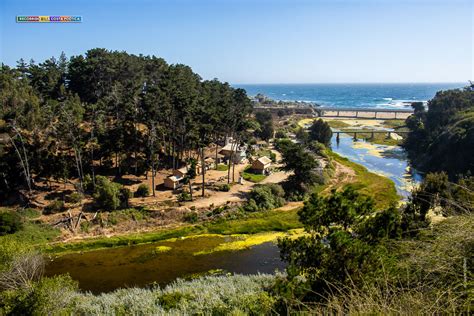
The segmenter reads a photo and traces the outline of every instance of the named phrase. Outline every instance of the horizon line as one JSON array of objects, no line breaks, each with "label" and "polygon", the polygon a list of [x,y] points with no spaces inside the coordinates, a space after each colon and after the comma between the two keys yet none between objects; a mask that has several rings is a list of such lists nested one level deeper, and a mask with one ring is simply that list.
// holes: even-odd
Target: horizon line
[{"label": "horizon line", "polygon": [[373,81],[367,82],[296,82],[292,83],[278,82],[270,83],[266,82],[244,83],[228,83],[234,85],[301,85],[324,84],[465,84],[469,84],[469,80],[464,81],[444,81],[446,82],[439,81],[427,82],[423,81],[417,82],[371,82]]}]

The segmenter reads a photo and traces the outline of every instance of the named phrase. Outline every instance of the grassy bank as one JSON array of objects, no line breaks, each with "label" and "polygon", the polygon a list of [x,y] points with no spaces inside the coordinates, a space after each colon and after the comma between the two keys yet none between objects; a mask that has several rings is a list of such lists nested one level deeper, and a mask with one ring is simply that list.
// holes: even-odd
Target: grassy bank
[{"label": "grassy bank", "polygon": [[233,220],[221,220],[208,223],[185,226],[171,229],[164,229],[153,232],[130,234],[121,236],[92,238],[76,242],[62,243],[53,243],[45,247],[45,251],[49,253],[60,254],[101,249],[115,247],[134,245],[146,243],[151,243],[173,238],[178,238],[188,236],[195,236],[209,233],[225,235],[240,234],[253,234],[273,231],[280,232],[303,227],[298,220],[297,209],[289,211],[269,211],[250,214],[244,218]]},{"label": "grassy bank", "polygon": [[400,197],[397,193],[394,182],[388,178],[371,172],[363,166],[354,162],[331,151],[327,151],[327,155],[333,160],[355,171],[356,178],[352,185],[359,189],[361,193],[363,193],[373,197],[376,203],[377,207],[386,207],[393,203],[397,203],[400,201]]}]

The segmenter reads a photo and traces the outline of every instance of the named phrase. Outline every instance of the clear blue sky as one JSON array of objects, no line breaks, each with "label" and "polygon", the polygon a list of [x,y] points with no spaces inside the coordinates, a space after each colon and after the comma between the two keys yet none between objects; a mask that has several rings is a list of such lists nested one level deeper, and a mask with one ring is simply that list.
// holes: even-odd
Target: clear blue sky
[{"label": "clear blue sky", "polygon": [[[84,53],[88,49],[97,47],[163,57],[170,63],[183,63],[189,65],[205,79],[217,78],[233,83],[306,83],[329,82],[465,82],[473,77],[473,6],[471,0],[327,0],[323,1],[205,0],[127,0],[0,0],[0,61],[13,66],[20,57],[40,61],[64,51],[68,56]],[[15,15],[81,15],[84,21],[79,24],[15,24]]]}]

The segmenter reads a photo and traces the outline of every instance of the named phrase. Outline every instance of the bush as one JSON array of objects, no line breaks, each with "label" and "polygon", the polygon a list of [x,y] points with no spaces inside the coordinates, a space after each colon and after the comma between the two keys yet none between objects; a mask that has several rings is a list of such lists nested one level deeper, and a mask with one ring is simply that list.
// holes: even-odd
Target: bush
[{"label": "bush", "polygon": [[80,193],[78,192],[74,192],[65,198],[68,203],[78,203],[82,201],[83,197],[84,196]]},{"label": "bush", "polygon": [[280,130],[276,132],[275,137],[275,138],[280,139],[286,138],[287,136],[284,131]]},{"label": "bush", "polygon": [[58,200],[54,200],[44,208],[43,213],[43,214],[50,215],[48,214],[53,214],[65,211],[66,209],[65,204],[64,206],[64,201]]},{"label": "bush", "polygon": [[73,300],[72,314],[83,315],[206,315],[266,315],[271,314],[274,299],[265,291],[273,282],[274,277],[270,275],[237,275],[233,276],[209,276],[189,281],[177,280],[163,288],[143,289],[133,288],[117,290],[113,292],[94,295],[90,293],[78,294],[77,299]]},{"label": "bush", "polygon": [[244,206],[245,211],[260,211],[269,210],[283,206],[286,203],[284,198],[285,193],[283,189],[280,185],[276,184],[267,184],[263,185],[259,185],[254,187],[250,193],[248,202]]},{"label": "bush", "polygon": [[76,281],[72,280],[70,276],[66,275],[62,275],[49,278],[44,278],[37,282],[32,284],[32,288],[15,291],[5,291],[1,296],[3,303],[0,307],[0,314],[25,315],[65,315],[69,314],[69,310],[73,300],[77,295],[77,290],[78,286]]},{"label": "bush", "polygon": [[150,190],[148,185],[146,184],[140,184],[137,189],[134,195],[136,196],[134,197],[145,197],[149,195],[150,194]]},{"label": "bush", "polygon": [[229,184],[220,184],[222,185],[217,185],[216,188],[217,191],[227,192],[230,191],[231,187]]},{"label": "bush", "polygon": [[83,188],[85,192],[92,193],[94,190],[94,185],[92,177],[88,174],[86,174],[83,178]]},{"label": "bush", "polygon": [[198,220],[198,214],[195,212],[191,212],[184,215],[183,220],[186,222],[192,223],[196,223]]},{"label": "bush", "polygon": [[123,188],[120,184],[112,182],[107,178],[102,176],[96,176],[96,186],[94,196],[95,201],[99,207],[108,210],[115,210],[121,208],[128,208],[128,201],[131,196],[130,190],[126,188]]},{"label": "bush", "polygon": [[23,222],[21,217],[18,213],[11,211],[0,212],[0,236],[6,235],[8,234],[12,234],[22,229],[23,227]]},{"label": "bush", "polygon": [[183,191],[178,197],[178,201],[181,202],[190,201],[191,199],[191,195],[187,191]]}]

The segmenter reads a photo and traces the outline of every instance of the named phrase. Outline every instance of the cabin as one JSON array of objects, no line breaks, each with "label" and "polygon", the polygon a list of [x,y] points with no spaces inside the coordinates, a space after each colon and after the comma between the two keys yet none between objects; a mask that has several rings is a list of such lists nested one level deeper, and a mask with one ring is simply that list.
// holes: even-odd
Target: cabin
[{"label": "cabin", "polygon": [[181,180],[184,178],[179,178],[175,176],[170,176],[164,179],[164,186],[167,188],[175,190],[182,186]]},{"label": "cabin", "polygon": [[246,157],[246,147],[244,146],[239,146],[232,142],[230,142],[224,146],[219,152],[219,154],[223,155],[225,160],[228,161],[231,157],[234,151],[234,155],[233,162],[239,164],[237,163],[242,163],[245,161]]},{"label": "cabin", "polygon": [[176,176],[178,178],[183,178],[187,175],[188,169],[187,167],[181,167],[183,168],[173,170],[173,176]]},{"label": "cabin", "polygon": [[173,174],[170,176],[164,179],[164,186],[167,188],[172,189],[174,190],[178,188],[182,185],[182,181],[186,176],[188,171],[187,167],[183,167],[183,168],[173,170]]},{"label": "cabin", "polygon": [[257,159],[252,162],[252,167],[251,167],[254,173],[265,174],[267,174],[270,170],[272,161],[271,160],[271,159],[265,156],[263,156]]}]

